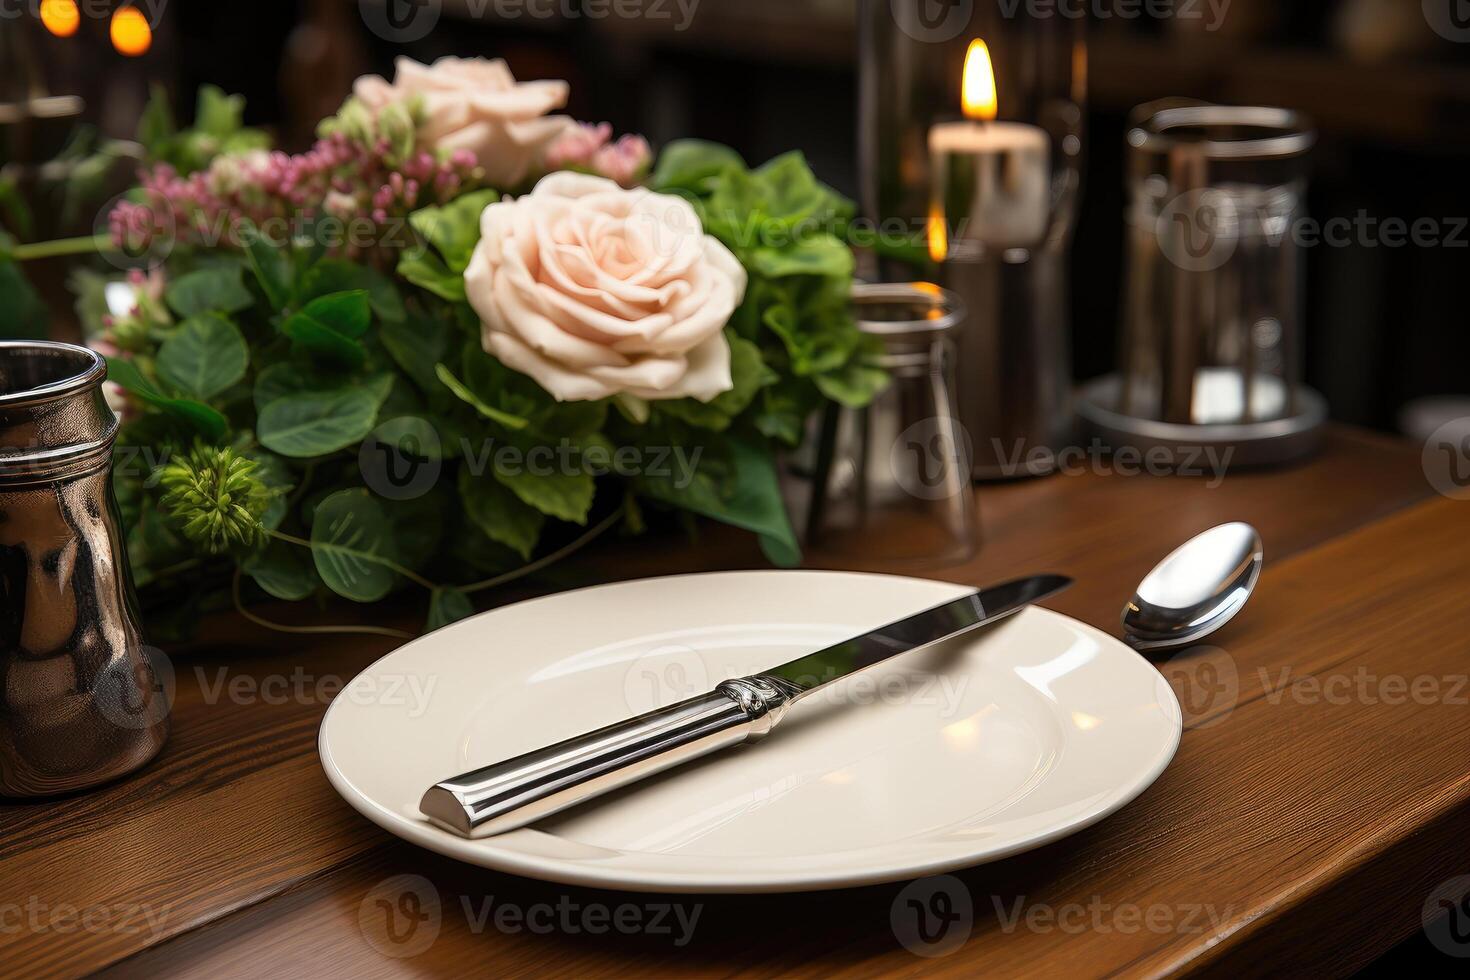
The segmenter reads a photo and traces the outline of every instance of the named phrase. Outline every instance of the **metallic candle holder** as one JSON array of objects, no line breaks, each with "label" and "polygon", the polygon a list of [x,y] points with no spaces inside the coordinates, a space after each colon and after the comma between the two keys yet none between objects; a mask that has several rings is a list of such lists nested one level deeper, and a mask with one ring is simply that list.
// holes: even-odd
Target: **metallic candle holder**
[{"label": "metallic candle holder", "polygon": [[1197,448],[1229,450],[1232,464],[1247,465],[1286,462],[1316,449],[1328,415],[1323,397],[1302,384],[1301,320],[1303,264],[1293,230],[1302,216],[1307,179],[1306,158],[1316,139],[1310,125],[1295,112],[1269,107],[1234,107],[1170,100],[1136,109],[1128,136],[1129,186],[1127,269],[1120,375],[1096,380],[1079,391],[1078,411],[1094,433],[1115,448],[1165,449],[1181,454]]},{"label": "metallic candle holder", "polygon": [[50,342],[0,342],[0,797],[31,797],[85,789],[131,772],[148,762],[164,744],[168,728],[168,704],[140,635],[136,604],[111,482],[111,452],[119,423],[100,390],[107,369],[102,357],[85,348]]},{"label": "metallic candle holder", "polygon": [[956,338],[958,415],[974,448],[973,475],[980,480],[1043,475],[1055,469],[1057,452],[1071,438],[1068,256],[1080,190],[1087,52],[1080,18],[1008,16],[998,4],[927,5],[926,0],[864,0],[861,6],[861,155],[864,209],[885,242],[895,227],[903,227],[908,240],[927,244],[930,263],[906,264],[888,257],[880,268],[885,278],[931,278],[958,296],[969,313]]}]

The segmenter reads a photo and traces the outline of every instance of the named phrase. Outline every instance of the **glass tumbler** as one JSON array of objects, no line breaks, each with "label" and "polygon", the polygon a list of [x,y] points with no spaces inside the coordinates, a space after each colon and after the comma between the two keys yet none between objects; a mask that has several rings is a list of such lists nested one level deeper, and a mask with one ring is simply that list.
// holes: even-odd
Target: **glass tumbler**
[{"label": "glass tumbler", "polygon": [[1128,135],[1127,283],[1125,289],[1120,384],[1117,409],[1123,416],[1182,425],[1247,425],[1289,418],[1296,414],[1302,368],[1301,319],[1303,265],[1295,233],[1303,214],[1307,154],[1315,142],[1314,132],[1299,114],[1278,108],[1226,106],[1169,100],[1136,109]]},{"label": "glass tumbler", "polygon": [[824,413],[816,453],[806,527],[807,543],[822,556],[864,563],[881,561],[940,566],[963,562],[975,553],[978,541],[971,473],[971,440],[957,419],[954,392],[954,333],[964,319],[964,308],[953,294],[930,283],[856,284],[852,297],[860,330],[882,341],[883,351],[878,361],[890,374],[890,385],[861,411],[830,405]]}]

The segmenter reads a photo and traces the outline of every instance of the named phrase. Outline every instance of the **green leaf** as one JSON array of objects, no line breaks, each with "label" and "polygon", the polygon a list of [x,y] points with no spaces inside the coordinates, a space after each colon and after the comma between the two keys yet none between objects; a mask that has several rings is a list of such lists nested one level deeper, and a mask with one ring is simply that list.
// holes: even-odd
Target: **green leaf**
[{"label": "green leaf", "polygon": [[39,295],[23,275],[18,264],[0,257],[0,339],[46,339],[48,332],[49,313]]},{"label": "green leaf", "polygon": [[730,167],[745,170],[745,163],[736,151],[724,145],[695,139],[684,139],[668,143],[660,153],[649,184],[656,190],[684,189],[694,191],[700,191],[705,180]]},{"label": "green leaf", "polygon": [[325,258],[311,266],[302,276],[298,288],[297,301],[303,303],[333,293],[355,290],[366,290],[372,310],[381,320],[396,322],[404,320],[406,314],[401,295],[391,279],[375,269],[338,258]]},{"label": "green leaf", "polygon": [[265,549],[252,556],[242,564],[241,570],[248,575],[269,595],[287,601],[299,601],[313,594],[321,581],[313,565],[307,561],[306,554],[300,547],[273,539]]},{"label": "green leaf", "polygon": [[301,311],[293,315],[310,318],[347,337],[358,338],[366,332],[371,322],[371,307],[367,290],[358,289],[327,294],[311,300]]},{"label": "green leaf", "polygon": [[515,550],[524,559],[528,560],[539,538],[546,519],[541,512],[523,501],[498,480],[487,474],[477,477],[466,467],[461,468],[458,484],[459,495],[465,512],[475,524],[491,538]]},{"label": "green leaf", "polygon": [[448,272],[461,276],[480,237],[480,221],[483,212],[488,205],[499,200],[500,194],[494,190],[482,190],[460,196],[447,205],[427,207],[414,212],[409,217],[409,224],[439,251]]},{"label": "green leaf", "polygon": [[754,172],[764,191],[763,197],[767,214],[781,223],[783,232],[816,225],[830,225],[829,230],[836,231],[838,225],[849,221],[854,211],[852,203],[818,181],[800,151],[792,151],[772,159]]},{"label": "green leaf", "polygon": [[156,367],[161,379],[182,393],[201,400],[213,398],[242,379],[248,369],[249,351],[245,340],[233,323],[218,315],[209,313],[195,316],[184,323],[177,333],[163,344],[158,353]]},{"label": "green leaf", "polygon": [[309,391],[282,396],[273,400],[260,412],[257,424],[257,435],[262,445],[284,457],[305,458],[323,455],[358,444],[372,431],[380,404],[379,391],[361,387],[351,387],[335,391]]},{"label": "green leaf", "polygon": [[426,630],[430,632],[474,615],[474,606],[467,594],[457,589],[441,587],[432,591]]},{"label": "green leaf", "polygon": [[246,230],[247,242],[245,249],[256,278],[269,301],[276,310],[282,310],[287,306],[292,292],[291,286],[292,274],[290,259],[284,250],[271,243],[259,234]]},{"label": "green leaf", "polygon": [[258,413],[272,402],[282,397],[315,389],[320,390],[323,386],[316,384],[296,363],[282,362],[270,366],[260,371],[256,376],[253,400]]},{"label": "green leaf", "polygon": [[758,406],[754,413],[754,420],[757,430],[768,438],[776,440],[794,448],[800,444],[804,435],[804,423],[819,401],[818,394],[808,385],[795,378],[767,388],[761,392]]},{"label": "green leaf", "polygon": [[368,350],[349,336],[344,336],[323,323],[297,313],[289,317],[281,326],[281,332],[294,340],[296,347],[312,359],[345,367],[362,367],[368,360]]},{"label": "green leaf", "polygon": [[405,456],[441,460],[446,458],[444,442],[435,425],[425,418],[411,415],[405,415],[383,421],[373,429],[372,437],[381,444],[392,447]]},{"label": "green leaf", "polygon": [[415,317],[412,321],[401,322],[387,321],[380,326],[379,336],[388,352],[413,382],[426,393],[431,393],[442,389],[435,367],[447,359],[454,330],[452,325],[442,320],[426,317]]},{"label": "green leaf", "polygon": [[854,267],[854,258],[851,249],[833,235],[823,234],[810,237],[784,248],[761,247],[754,250],[751,257],[752,272],[771,278],[805,275],[832,277],[851,277]]},{"label": "green leaf", "polygon": [[149,99],[139,119],[136,135],[137,142],[142,144],[150,158],[156,161],[165,155],[167,142],[174,136],[177,130],[167,90],[162,84],[156,82],[150,85]]},{"label": "green leaf", "polygon": [[169,307],[183,319],[210,312],[233,313],[247,309],[254,304],[254,297],[241,281],[241,266],[231,264],[200,269],[173,280],[165,290],[165,299]]},{"label": "green leaf", "polygon": [[462,302],[466,299],[462,273],[452,271],[445,266],[444,262],[425,249],[408,249],[402,253],[397,266],[397,275],[446,300],[453,302]]},{"label": "green leaf", "polygon": [[527,419],[503,411],[488,404],[476,395],[470,388],[460,381],[441,363],[436,366],[436,374],[442,384],[463,401],[471,406],[482,416],[513,430],[524,430],[530,425]]},{"label": "green leaf", "polygon": [[390,524],[379,502],[363,488],[335,492],[316,506],[311,531],[312,554],[317,571],[327,586],[338,595],[359,602],[376,602],[391,592],[397,580],[396,563],[392,550]]},{"label": "green leaf", "polygon": [[258,463],[254,474],[272,493],[270,503],[261,518],[261,523],[268,529],[273,530],[279,527],[289,511],[290,504],[288,496],[297,484],[296,478],[282,458],[261,448],[257,447],[246,451],[245,455]]},{"label": "green leaf", "polygon": [[199,89],[194,129],[219,137],[229,136],[241,128],[245,103],[244,96],[228,95],[218,87],[210,84],[205,84]]},{"label": "green leaf", "polygon": [[34,233],[34,216],[24,196],[20,191],[16,174],[0,171],[0,223],[22,240],[30,240]]},{"label": "green leaf", "polygon": [[824,396],[850,408],[861,408],[869,404],[876,395],[889,384],[889,374],[882,368],[866,364],[859,359],[855,359],[837,371],[814,375],[813,381]]},{"label": "green leaf", "polygon": [[[499,453],[493,454],[494,476],[522,501],[546,515],[579,524],[585,524],[596,492],[594,475],[585,467],[561,467],[554,447],[526,439],[517,439],[511,443],[518,451],[519,462],[514,465],[499,458]],[[552,449],[549,462],[542,460],[543,454],[536,451]]]},{"label": "green leaf", "polygon": [[371,308],[366,290],[332,293],[312,300],[301,310],[288,317],[281,327],[282,332],[311,357],[350,367],[359,367],[365,362],[366,351],[356,338],[365,333],[371,321]]},{"label": "green leaf", "polygon": [[168,397],[159,392],[130,361],[108,357],[108,379],[144,401],[189,424],[208,441],[218,442],[228,429],[228,423],[224,415],[209,406],[189,399]]},{"label": "green leaf", "polygon": [[728,485],[698,463],[693,479],[680,480],[670,476],[651,477],[645,474],[639,477],[639,484],[651,497],[760,535],[762,550],[778,566],[789,567],[800,563],[801,553],[781,496],[773,455],[768,447],[744,438],[731,438],[720,444],[729,452],[729,470],[733,483]]}]

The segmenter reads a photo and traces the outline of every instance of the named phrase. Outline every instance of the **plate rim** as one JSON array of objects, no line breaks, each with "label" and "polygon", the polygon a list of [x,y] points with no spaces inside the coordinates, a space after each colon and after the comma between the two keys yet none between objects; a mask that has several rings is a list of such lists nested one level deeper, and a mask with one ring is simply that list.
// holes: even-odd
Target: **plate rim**
[{"label": "plate rim", "polygon": [[[1133,783],[1086,811],[1044,831],[1028,835],[1005,846],[977,853],[945,855],[925,862],[903,859],[858,869],[742,874],[726,874],[714,879],[675,869],[653,874],[569,863],[559,858],[485,847],[488,838],[473,840],[457,837],[426,823],[416,824],[380,805],[356,788],[335,762],[328,741],[328,724],[342,699],[340,691],[321,718],[317,740],[319,761],[331,787],[352,809],[397,838],[443,856],[489,870],[560,884],[641,893],[684,894],[755,894],[836,890],[911,880],[987,864],[1042,847],[1093,826],[1127,806],[1157,781],[1176,756],[1183,734],[1182,710],[1173,689],[1160,673],[1156,690],[1168,693],[1159,703],[1171,723],[1168,744]],[[803,575],[920,582],[941,589],[969,590],[968,586],[942,580],[890,574],[816,569],[750,569],[671,574],[595,584],[535,597],[486,610],[443,629],[416,638],[367,664],[342,690],[387,659],[438,636],[503,611],[582,592],[677,579],[749,576],[760,577]],[[1030,609],[1057,618],[1151,665],[1113,636],[1089,624],[1039,605]],[[550,836],[532,826],[511,833]]]}]

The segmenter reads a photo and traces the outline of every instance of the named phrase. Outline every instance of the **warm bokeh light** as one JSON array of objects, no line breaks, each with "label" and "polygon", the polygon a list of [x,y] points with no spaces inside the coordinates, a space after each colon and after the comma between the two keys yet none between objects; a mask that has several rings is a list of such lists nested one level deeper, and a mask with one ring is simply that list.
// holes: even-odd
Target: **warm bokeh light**
[{"label": "warm bokeh light", "polygon": [[152,31],[144,15],[136,7],[122,7],[114,13],[110,26],[110,35],[113,46],[119,53],[129,56],[139,56],[147,52],[151,46],[152,38]]},{"label": "warm bokeh light", "polygon": [[941,263],[946,259],[948,251],[948,237],[944,215],[941,208],[936,204],[931,207],[927,223],[928,248],[931,259],[936,263]]},{"label": "warm bokeh light", "polygon": [[55,36],[65,38],[76,34],[80,24],[80,13],[75,0],[42,0],[39,10],[40,19],[45,29]]},{"label": "warm bokeh light", "polygon": [[977,38],[971,42],[964,63],[962,83],[962,109],[967,118],[982,120],[994,120],[998,112],[998,100],[993,65],[988,47],[984,41]]}]

